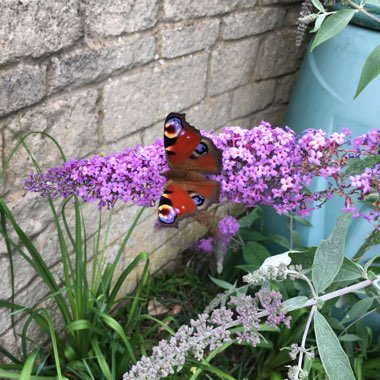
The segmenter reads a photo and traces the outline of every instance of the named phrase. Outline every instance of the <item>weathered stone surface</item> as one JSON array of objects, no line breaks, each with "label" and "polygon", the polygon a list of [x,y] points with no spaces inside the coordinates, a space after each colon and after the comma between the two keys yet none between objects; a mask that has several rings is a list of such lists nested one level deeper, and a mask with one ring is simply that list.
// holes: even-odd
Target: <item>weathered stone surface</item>
[{"label": "weathered stone surface", "polygon": [[288,103],[291,95],[291,92],[293,88],[297,75],[297,73],[293,73],[280,78],[278,78],[276,84],[276,90],[275,101],[279,103]]},{"label": "weathered stone surface", "polygon": [[171,58],[195,52],[209,47],[215,44],[219,31],[219,20],[208,20],[204,21],[200,21],[190,24],[192,25],[174,24],[168,24],[161,32],[162,41],[161,54],[164,57]]},{"label": "weathered stone surface", "polygon": [[0,3],[0,64],[19,57],[28,56],[37,57],[49,52],[53,52],[70,45],[81,36],[81,29],[79,9],[79,0],[68,0],[64,1],[46,0],[23,1],[13,0],[5,0]]},{"label": "weathered stone surface", "polygon": [[258,38],[253,37],[249,39],[235,42],[226,42],[222,43],[213,50],[211,57],[211,66],[208,93],[210,95],[216,95],[235,88],[248,82],[255,64],[258,51],[259,42]]},{"label": "weathered stone surface", "polygon": [[259,57],[256,66],[256,75],[257,79],[263,79],[278,76],[296,71],[298,69],[303,51],[295,46],[295,35],[293,29],[283,29],[275,32],[266,37],[260,47]]},{"label": "weathered stone surface", "polygon": [[177,20],[195,17],[212,16],[225,13],[230,11],[236,8],[236,6],[239,2],[239,0],[212,0],[204,1],[182,0],[165,0],[163,5],[165,17],[171,19]]},{"label": "weathered stone surface", "polygon": [[300,0],[259,0],[259,4],[262,5],[266,5],[281,4],[285,4],[300,3]]},{"label": "weathered stone surface", "polygon": [[274,97],[275,83],[274,79],[257,83],[251,83],[247,85],[241,87],[233,91],[232,96],[231,114],[231,118],[234,119],[249,115],[268,106],[273,100]]},{"label": "weathered stone surface", "polygon": [[251,125],[251,118],[249,115],[248,117],[235,119],[231,121],[230,121],[225,125],[230,126],[238,126],[242,128],[247,129],[251,128],[254,125]]},{"label": "weathered stone surface", "polygon": [[[297,26],[298,22],[298,18],[300,17],[301,5],[302,4],[294,4],[296,5],[289,6],[285,17],[285,23],[283,23],[287,26],[293,27]],[[309,33],[304,33],[307,34]]]},{"label": "weathered stone surface", "polygon": [[[9,258],[4,256],[0,258],[1,277],[0,280],[0,299],[8,299],[11,295],[11,284],[10,267]],[[1,327],[0,329],[0,335],[1,333]]]},{"label": "weathered stone surface", "polygon": [[166,115],[162,115],[162,120],[159,120],[158,122],[142,131],[142,140],[144,144],[145,145],[152,144],[158,138],[163,138],[163,134],[164,122]]},{"label": "weathered stone surface", "polygon": [[130,134],[141,128],[149,126],[162,119],[168,113],[174,110],[180,111],[202,100],[205,94],[205,89],[207,65],[207,56],[204,52],[196,55],[171,62],[163,62],[132,74],[113,79],[104,88],[103,100],[104,106],[104,113],[103,125],[106,142],[112,142]]},{"label": "weathered stone surface", "polygon": [[0,116],[4,115],[29,105],[36,103],[44,97],[46,90],[46,68],[47,67],[27,64],[22,64],[0,71]]},{"label": "weathered stone surface", "polygon": [[[14,117],[10,117],[0,122],[0,128],[5,128],[4,134],[5,142],[5,157],[9,156],[17,141],[16,133],[20,131],[44,131],[48,133],[58,141],[62,147],[67,159],[80,158],[95,151],[98,143],[97,129],[98,125],[98,93],[94,90],[86,90],[75,93],[68,93],[63,96],[51,99]],[[59,165],[62,161],[58,150],[50,140],[38,134],[30,136],[26,141],[30,149],[43,168]],[[17,158],[13,160],[7,175],[7,189],[19,189],[23,187],[23,183],[28,174],[33,168],[29,157],[23,148],[18,150]]]},{"label": "weathered stone surface", "polygon": [[199,104],[185,111],[187,120],[198,129],[210,131],[211,130],[216,130],[221,127],[225,126],[228,119],[229,112],[230,106],[230,98],[229,94],[224,94],[217,96],[213,97],[209,97],[204,100]]},{"label": "weathered stone surface", "polygon": [[48,69],[48,92],[51,93],[56,91],[61,88],[68,86],[72,87],[95,81],[106,77],[112,73],[125,69],[130,68],[135,65],[149,62],[153,59],[155,52],[155,41],[153,36],[141,38],[120,38],[116,41],[94,49],[79,47],[74,50],[52,58],[50,67]]},{"label": "weathered stone surface", "polygon": [[227,15],[224,19],[223,37],[225,40],[238,39],[244,37],[263,33],[278,27],[283,21],[285,14],[285,9],[281,8],[269,7],[271,8],[261,8],[246,12]]},{"label": "weathered stone surface", "polygon": [[251,119],[251,125],[259,125],[262,120],[269,122],[272,126],[284,126],[284,121],[287,109],[287,105],[272,105],[267,108],[255,114]]},{"label": "weathered stone surface", "polygon": [[138,1],[132,0],[112,0],[108,1],[88,0],[84,5],[86,17],[86,32],[103,36],[116,36],[125,33],[129,33],[147,29],[154,26],[157,21],[157,16],[159,1],[155,0]]}]

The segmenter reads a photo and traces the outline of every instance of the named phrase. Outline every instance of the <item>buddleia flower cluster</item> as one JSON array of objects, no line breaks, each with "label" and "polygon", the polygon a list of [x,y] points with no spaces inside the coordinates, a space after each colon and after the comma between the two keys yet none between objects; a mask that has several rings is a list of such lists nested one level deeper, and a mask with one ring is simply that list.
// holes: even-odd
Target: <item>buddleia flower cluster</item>
[{"label": "buddleia flower cluster", "polygon": [[[353,201],[358,198],[363,199],[370,194],[379,194],[379,180],[380,166],[378,162],[371,163],[365,172],[348,178],[343,174],[352,159],[359,159],[366,156],[379,154],[380,138],[380,130],[374,130],[354,140],[353,147],[349,145],[349,131],[345,130],[341,133],[334,132],[329,138],[324,131],[311,129],[305,130],[300,138],[289,128],[276,128],[263,121],[260,125],[249,130],[238,127],[225,127],[220,135],[203,132],[202,134],[212,139],[217,147],[223,151],[223,169],[221,175],[213,177],[221,183],[221,202],[226,200],[252,207],[261,204],[272,206],[280,214],[294,212],[302,216],[308,215],[313,208],[322,205],[336,193],[346,197],[346,209],[354,213]],[[44,173],[32,173],[25,182],[26,189],[52,198],[76,195],[86,202],[97,202],[100,207],[112,207],[119,200],[123,202],[132,202],[138,205],[151,207],[157,203],[165,185],[165,179],[161,174],[168,170],[165,158],[163,139],[158,139],[155,143],[144,147],[140,145],[105,157],[95,156],[89,159],[69,161],[61,166],[49,169]],[[311,193],[307,189],[313,178],[321,175],[330,181],[325,190]],[[378,210],[366,215],[369,220],[379,221],[380,217]],[[374,210],[380,206],[375,196]]]},{"label": "buddleia flower cluster", "polygon": [[[227,307],[223,306],[215,309],[211,312],[198,315],[198,320],[191,320],[190,325],[180,327],[176,334],[168,340],[163,340],[153,348],[150,356],[144,356],[124,375],[123,380],[158,380],[176,372],[182,368],[188,355],[192,355],[196,360],[201,361],[207,353],[221,347],[224,343],[234,341],[238,343],[248,343],[255,346],[259,343],[261,338],[259,333],[260,325],[264,323],[271,327],[283,325],[289,327],[291,319],[285,315],[282,297],[279,292],[266,289],[262,289],[253,296],[242,294],[230,297]],[[232,334],[230,329],[236,326],[242,326],[242,331]]]}]

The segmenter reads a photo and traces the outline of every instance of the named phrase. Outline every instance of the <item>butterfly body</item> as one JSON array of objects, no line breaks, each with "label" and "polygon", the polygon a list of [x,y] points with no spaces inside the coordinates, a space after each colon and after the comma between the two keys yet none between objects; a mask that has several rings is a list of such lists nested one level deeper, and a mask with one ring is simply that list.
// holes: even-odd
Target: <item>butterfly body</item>
[{"label": "butterfly body", "polygon": [[164,191],[160,199],[159,208],[159,221],[161,225],[176,227],[180,219],[191,215],[198,211],[205,210],[213,203],[218,202],[220,193],[220,182],[209,179],[206,175],[216,175],[221,173],[222,167],[222,152],[214,144],[211,139],[201,136],[200,131],[189,124],[185,119],[185,114],[174,113],[170,113],[165,120],[164,140],[167,162],[170,170],[162,174],[167,180]]}]

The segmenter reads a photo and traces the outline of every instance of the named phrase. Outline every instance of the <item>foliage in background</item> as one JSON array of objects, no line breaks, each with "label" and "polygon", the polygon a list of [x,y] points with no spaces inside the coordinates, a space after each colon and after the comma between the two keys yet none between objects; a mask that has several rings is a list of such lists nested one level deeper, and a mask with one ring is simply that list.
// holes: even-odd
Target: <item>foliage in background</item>
[{"label": "foliage in background", "polygon": [[[323,43],[332,38],[344,29],[358,12],[362,13],[370,19],[380,24],[380,18],[373,14],[374,7],[379,9],[380,5],[380,1],[376,0],[360,1],[359,3],[349,0],[343,0],[335,2],[327,1],[321,2],[318,0],[304,0],[299,19],[298,26],[297,45],[299,46],[302,42],[303,36],[309,23],[314,23],[314,27],[310,33],[316,33],[311,46],[311,51]],[[377,45],[369,55],[364,63],[354,99],[359,95],[370,82],[380,74],[380,45]],[[331,5],[336,5],[337,3],[345,7],[343,9],[335,10],[331,10]],[[326,9],[322,2],[326,5],[328,9]],[[311,9],[314,5],[315,10]]]}]

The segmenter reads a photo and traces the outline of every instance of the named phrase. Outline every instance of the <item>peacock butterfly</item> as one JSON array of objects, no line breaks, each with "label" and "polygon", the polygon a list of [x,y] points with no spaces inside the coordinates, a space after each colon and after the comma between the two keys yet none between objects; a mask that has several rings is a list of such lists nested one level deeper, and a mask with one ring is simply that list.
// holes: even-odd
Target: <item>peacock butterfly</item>
[{"label": "peacock butterfly", "polygon": [[191,215],[198,211],[205,210],[213,203],[218,203],[220,192],[220,182],[207,178],[207,175],[219,175],[222,170],[222,151],[216,147],[212,140],[201,135],[200,131],[188,123],[185,118],[185,114],[175,113],[169,113],[165,120],[164,129],[164,144],[167,162],[170,170],[162,174],[167,180],[164,190],[159,202],[158,217],[159,222],[162,226],[177,227],[178,221],[183,218]]}]

